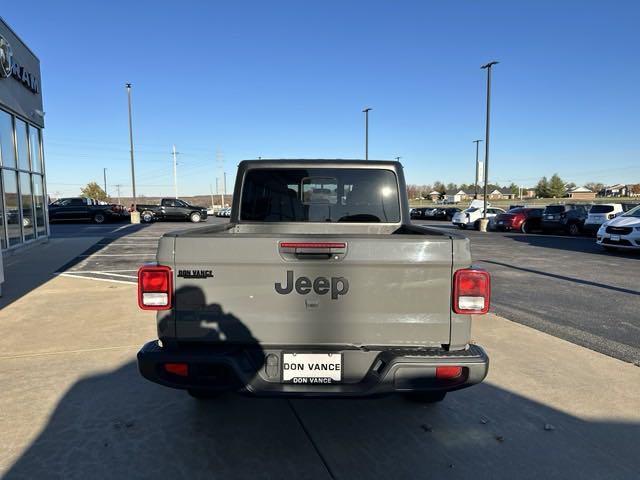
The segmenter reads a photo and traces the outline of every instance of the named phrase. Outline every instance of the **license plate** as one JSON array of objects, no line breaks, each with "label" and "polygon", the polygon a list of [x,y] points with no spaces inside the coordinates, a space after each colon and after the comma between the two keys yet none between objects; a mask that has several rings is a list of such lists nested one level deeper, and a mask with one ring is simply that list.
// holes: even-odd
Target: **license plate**
[{"label": "license plate", "polygon": [[338,353],[283,353],[282,364],[282,383],[307,384],[330,384],[340,382],[342,377],[342,354]]},{"label": "license plate", "polygon": [[611,241],[619,242],[620,240],[620,235],[611,235],[610,238]]},{"label": "license plate", "polygon": [[552,215],[546,215],[546,218],[549,220],[553,220],[554,218],[554,216]]},{"label": "license plate", "polygon": [[497,222],[499,225],[503,225],[504,223],[504,221],[499,221]]}]

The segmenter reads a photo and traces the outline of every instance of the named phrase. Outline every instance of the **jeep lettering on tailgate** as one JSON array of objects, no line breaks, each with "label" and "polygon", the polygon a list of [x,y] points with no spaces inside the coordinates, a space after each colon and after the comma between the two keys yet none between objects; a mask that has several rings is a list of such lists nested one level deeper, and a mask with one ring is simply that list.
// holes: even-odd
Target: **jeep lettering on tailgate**
[{"label": "jeep lettering on tailgate", "polygon": [[297,294],[304,295],[310,293],[312,289],[317,295],[324,295],[331,292],[331,298],[336,300],[339,296],[347,294],[349,290],[349,284],[347,279],[343,277],[331,277],[331,279],[324,277],[316,277],[313,281],[309,278],[304,276],[297,277],[294,284],[294,273],[291,269],[286,272],[286,283],[284,287],[279,283],[275,283],[275,289],[277,293],[284,295],[291,293],[295,287]]}]

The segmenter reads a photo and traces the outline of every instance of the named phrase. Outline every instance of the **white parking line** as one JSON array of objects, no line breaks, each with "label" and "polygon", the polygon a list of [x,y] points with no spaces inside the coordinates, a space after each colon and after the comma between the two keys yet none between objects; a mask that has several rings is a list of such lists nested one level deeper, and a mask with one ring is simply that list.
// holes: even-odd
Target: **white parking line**
[{"label": "white parking line", "polygon": [[[126,278],[137,279],[137,276],[127,275],[114,273],[94,271],[93,274],[102,275],[106,275],[110,276]],[[68,273],[75,273],[72,271]],[[81,272],[84,273],[86,272]]]},{"label": "white parking line", "polygon": [[129,243],[98,243],[95,245],[102,246],[150,246],[157,247],[157,243],[138,243],[133,242]]},{"label": "white parking line", "polygon": [[59,276],[62,276],[72,278],[79,278],[92,280],[97,281],[117,283],[124,284],[136,285],[137,282],[118,280],[107,279],[91,277],[69,273],[60,273]]},{"label": "white parking line", "polygon": [[138,253],[116,254],[94,254],[80,255],[79,257],[83,258],[94,257],[116,257],[137,256],[154,256],[157,254],[154,252],[150,253]]}]

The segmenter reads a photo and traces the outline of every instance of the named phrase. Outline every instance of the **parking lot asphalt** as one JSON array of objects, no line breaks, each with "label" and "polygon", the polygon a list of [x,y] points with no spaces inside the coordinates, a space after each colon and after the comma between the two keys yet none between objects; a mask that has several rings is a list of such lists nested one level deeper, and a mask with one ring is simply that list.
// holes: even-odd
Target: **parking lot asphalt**
[{"label": "parking lot asphalt", "polygon": [[492,273],[492,311],[509,319],[622,360],[640,365],[640,252],[607,253],[597,246],[593,237],[574,237],[557,235],[492,232],[485,233],[471,230],[459,230],[446,221],[419,222],[415,223],[463,234],[470,239],[473,262]]},{"label": "parking lot asphalt", "polygon": [[195,224],[188,222],[160,222],[148,224],[111,223],[99,225],[84,223],[57,223],[51,225],[51,234],[53,239],[85,237],[96,237],[96,242],[71,261],[59,268],[57,274],[64,276],[70,276],[115,282],[130,283],[136,283],[136,273],[141,264],[154,261],[159,238],[165,233],[189,228],[200,228],[216,222],[229,221],[213,217],[206,222]]},{"label": "parking lot asphalt", "polygon": [[[470,240],[474,262],[491,272],[493,280],[492,299],[492,311],[512,320],[622,360],[640,365],[640,253],[632,252],[611,253],[604,251],[596,245],[593,237],[573,237],[558,235],[463,231],[444,221],[418,221],[415,223],[466,235]],[[199,228],[216,223],[226,223],[228,219],[210,217],[206,223],[194,224],[186,222],[164,222],[136,225],[115,223],[102,225],[82,224],[55,224],[51,226],[52,238],[96,237],[96,243],[59,269],[59,275],[135,284],[137,268],[143,263],[154,260],[158,239],[166,232],[191,228]]]}]

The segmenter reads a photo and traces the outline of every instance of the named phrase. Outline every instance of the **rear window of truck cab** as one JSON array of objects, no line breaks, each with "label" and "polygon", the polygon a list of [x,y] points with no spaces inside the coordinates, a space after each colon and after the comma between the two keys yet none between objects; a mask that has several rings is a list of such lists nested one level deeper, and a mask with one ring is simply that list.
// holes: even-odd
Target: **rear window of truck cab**
[{"label": "rear window of truck cab", "polygon": [[612,205],[593,205],[589,211],[589,213],[597,214],[613,212],[614,208]]},{"label": "rear window of truck cab", "polygon": [[243,184],[240,213],[240,220],[245,221],[272,222],[342,222],[365,223],[396,223],[400,221],[400,210],[397,180],[394,171],[382,169],[316,168],[266,168],[264,169],[251,169],[246,172]]}]

